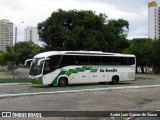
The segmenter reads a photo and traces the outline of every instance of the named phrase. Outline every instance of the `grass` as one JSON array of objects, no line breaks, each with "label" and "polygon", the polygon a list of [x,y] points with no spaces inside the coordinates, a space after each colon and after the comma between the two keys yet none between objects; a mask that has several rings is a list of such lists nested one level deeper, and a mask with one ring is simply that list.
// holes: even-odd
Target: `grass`
[{"label": "grass", "polygon": [[7,79],[0,79],[0,83],[18,83],[25,82],[29,82],[29,79],[27,78],[19,78],[11,79],[13,78],[9,78]]}]

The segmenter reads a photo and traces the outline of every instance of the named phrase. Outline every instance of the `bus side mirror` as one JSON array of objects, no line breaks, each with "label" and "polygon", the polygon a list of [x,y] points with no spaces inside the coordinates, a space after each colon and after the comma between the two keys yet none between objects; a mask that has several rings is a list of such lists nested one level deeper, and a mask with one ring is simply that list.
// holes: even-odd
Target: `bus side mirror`
[{"label": "bus side mirror", "polygon": [[40,66],[40,64],[42,61],[49,60],[51,58],[46,58],[44,59],[40,59],[38,62],[38,66]]},{"label": "bus side mirror", "polygon": [[27,59],[25,62],[25,67],[27,64],[27,62],[34,60],[32,59]]}]

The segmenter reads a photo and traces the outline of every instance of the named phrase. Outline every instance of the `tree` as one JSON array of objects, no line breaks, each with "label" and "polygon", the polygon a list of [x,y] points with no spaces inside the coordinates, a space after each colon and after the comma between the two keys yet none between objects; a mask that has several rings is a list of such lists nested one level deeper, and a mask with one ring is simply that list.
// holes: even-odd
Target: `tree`
[{"label": "tree", "polygon": [[[136,62],[137,60],[136,64],[137,64],[136,66],[137,68],[140,67],[143,74],[144,72],[144,67],[148,66],[152,66],[152,56],[151,58],[153,51],[152,52],[153,46],[153,41],[151,39],[145,38],[135,38],[133,39],[129,42],[130,44],[128,48],[123,51],[123,53],[134,54],[136,57]],[[136,68],[136,72],[138,72],[137,70]]]},{"label": "tree", "polygon": [[0,51],[0,66],[4,66],[3,67],[7,65],[7,62],[5,61],[3,56],[4,52]]},{"label": "tree", "polygon": [[116,20],[111,20],[107,21],[107,17],[105,14],[101,14],[97,15],[93,12],[88,10],[88,11],[81,10],[81,11],[74,10],[66,11],[60,9],[57,11],[52,13],[52,14],[47,20],[42,22],[38,24],[38,31],[41,42],[42,41],[46,43],[46,50],[91,50],[98,51],[117,52],[121,52],[123,48],[124,48],[128,45],[126,40],[127,32],[129,28],[129,25],[127,21],[122,19]]},{"label": "tree", "polygon": [[160,73],[160,40],[155,40],[153,44],[152,53],[152,57],[151,55],[152,59],[153,71],[153,72],[157,74]]},{"label": "tree", "polygon": [[37,45],[30,41],[27,41],[23,42],[18,42],[16,45],[16,53],[19,53],[19,58],[21,58],[17,60],[17,64],[18,63],[24,64],[25,60],[30,59],[28,58],[33,58],[33,56],[43,51],[43,49]]},{"label": "tree", "polygon": [[4,62],[6,66],[7,64],[8,70],[12,70],[13,77],[14,79],[14,74],[16,67],[16,62],[19,58],[19,54],[13,51],[9,51],[11,52],[8,51],[6,52],[4,52],[3,55],[3,60],[2,58],[3,64]]},{"label": "tree", "polygon": [[43,51],[43,50],[44,49],[30,41],[26,41],[24,42],[20,42],[16,43],[16,51],[14,51],[14,46],[6,46],[6,49],[8,53],[15,53],[19,54],[19,58],[17,59],[16,60],[16,64],[24,64],[25,60],[31,58],[35,57],[33,56]]},{"label": "tree", "polygon": [[114,20],[110,20],[109,19],[108,24],[106,24],[103,31],[104,31],[105,40],[106,41],[103,43],[108,42],[109,48],[108,52],[109,51],[114,52],[119,52],[121,53],[124,49],[128,47],[129,43],[128,45],[128,42],[126,38],[128,33],[129,28],[129,24],[128,21],[121,19],[116,20],[112,19]]}]

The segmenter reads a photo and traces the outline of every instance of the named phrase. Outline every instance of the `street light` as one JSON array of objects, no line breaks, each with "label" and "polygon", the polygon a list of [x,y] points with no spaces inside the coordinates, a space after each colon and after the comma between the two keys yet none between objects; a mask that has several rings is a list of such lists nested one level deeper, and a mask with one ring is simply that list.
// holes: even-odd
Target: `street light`
[{"label": "street light", "polygon": [[15,42],[14,51],[16,51],[16,47],[17,39],[17,29],[20,24],[24,23],[24,21],[23,21],[16,26],[15,27]]}]

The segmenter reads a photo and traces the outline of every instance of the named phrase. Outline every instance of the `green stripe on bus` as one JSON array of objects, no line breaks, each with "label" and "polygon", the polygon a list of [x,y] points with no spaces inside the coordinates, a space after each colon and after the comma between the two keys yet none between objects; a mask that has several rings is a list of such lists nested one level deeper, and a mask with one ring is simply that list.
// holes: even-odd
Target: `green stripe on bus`
[{"label": "green stripe on bus", "polygon": [[39,78],[35,80],[30,79],[29,81],[33,84],[43,84],[43,81],[41,76],[40,78]]},{"label": "green stripe on bus", "polygon": [[72,72],[74,73],[78,73],[79,72],[81,68],[77,68]]},{"label": "green stripe on bus", "polygon": [[61,71],[53,81],[51,84],[58,84],[57,81],[58,77],[61,75],[67,75],[69,77],[71,74],[76,73],[83,72],[87,70],[90,70],[94,67],[92,66],[84,66],[81,68],[70,69],[67,71]]},{"label": "green stripe on bus", "polygon": [[65,75],[69,76],[68,77],[73,73],[74,69],[69,69],[66,73]]},{"label": "green stripe on bus", "polygon": [[89,66],[89,68],[88,66],[86,70],[90,70],[94,67],[93,66]]},{"label": "green stripe on bus", "polygon": [[65,75],[69,76],[68,77],[73,73],[83,72],[87,70],[91,70],[93,67],[94,66],[90,67],[85,66],[81,68],[70,69],[67,71]]},{"label": "green stripe on bus", "polygon": [[61,71],[53,81],[51,84],[57,84],[57,80],[60,75],[63,75],[67,72],[65,71]]}]

